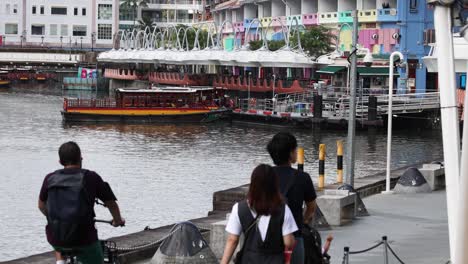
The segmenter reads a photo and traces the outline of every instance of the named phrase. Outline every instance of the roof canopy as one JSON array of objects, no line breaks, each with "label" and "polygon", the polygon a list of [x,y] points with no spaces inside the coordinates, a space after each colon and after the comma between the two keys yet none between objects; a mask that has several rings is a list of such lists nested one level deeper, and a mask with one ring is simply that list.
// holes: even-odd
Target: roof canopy
[{"label": "roof canopy", "polygon": [[317,73],[325,74],[329,74],[332,75],[337,73],[345,69],[347,67],[343,66],[327,66],[317,71]]},{"label": "roof canopy", "polygon": [[[276,51],[270,51],[268,48],[266,32],[257,30],[253,31],[249,30],[252,24],[260,24],[259,19],[253,19],[245,33],[238,32],[231,21],[225,21],[218,27],[214,22],[195,27],[180,27],[170,26],[166,28],[159,28],[140,30],[122,31],[115,35],[114,49],[101,53],[98,57],[99,62],[168,64],[183,65],[214,65],[256,67],[309,67],[316,63],[304,51],[300,43],[300,26],[296,18],[296,23],[292,22],[291,26],[282,25],[281,30],[285,38],[285,46]],[[231,51],[224,50],[222,37],[225,28],[234,29],[235,48]],[[250,50],[249,42],[254,38],[263,40],[263,46],[257,50]],[[206,29],[208,34],[206,45],[200,44],[199,36],[201,31]],[[195,31],[195,40],[192,46],[188,43],[187,32]],[[289,39],[294,33],[298,40],[298,45],[293,48]],[[273,19],[279,23],[284,23],[278,18]],[[226,3],[233,3],[238,1],[230,1]]]},{"label": "roof canopy", "polygon": [[[468,62],[468,42],[462,38],[458,36],[454,36],[453,40],[454,46],[454,55],[455,71],[458,73],[466,73],[468,70],[467,64]],[[429,72],[437,72],[439,71],[437,63],[437,58],[438,56],[437,51],[437,47],[435,44],[431,49],[428,56],[424,57],[423,60]]]},{"label": "roof canopy", "polygon": [[[387,67],[358,67],[357,69],[358,73],[362,76],[389,76],[389,68]],[[398,72],[394,72],[394,76],[399,75],[399,73]]]}]

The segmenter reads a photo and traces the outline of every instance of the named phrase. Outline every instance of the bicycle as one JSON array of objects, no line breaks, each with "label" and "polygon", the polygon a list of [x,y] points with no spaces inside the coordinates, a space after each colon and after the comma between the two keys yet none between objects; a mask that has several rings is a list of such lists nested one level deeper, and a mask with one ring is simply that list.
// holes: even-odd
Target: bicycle
[{"label": "bicycle", "polygon": [[[116,243],[112,241],[108,240],[100,240],[103,253],[103,263],[119,264],[116,247]],[[77,264],[82,263],[78,261],[77,256],[81,253],[80,249],[67,248],[63,248],[58,251],[64,259],[66,264]],[[95,219],[94,222],[97,223],[106,223],[112,225],[112,221]]]}]

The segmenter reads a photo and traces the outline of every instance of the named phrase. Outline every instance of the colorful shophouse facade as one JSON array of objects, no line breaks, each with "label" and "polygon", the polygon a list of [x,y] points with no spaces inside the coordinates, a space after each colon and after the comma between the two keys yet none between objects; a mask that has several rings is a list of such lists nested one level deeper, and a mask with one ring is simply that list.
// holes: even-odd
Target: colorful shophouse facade
[{"label": "colorful shophouse facade", "polygon": [[[397,83],[399,92],[423,93],[437,89],[435,77],[428,74],[422,59],[429,51],[429,44],[435,42],[435,38],[433,22],[433,10],[427,6],[424,0],[324,0],[288,0],[286,5],[280,0],[261,1],[245,0],[232,0],[228,1],[221,1],[212,8],[215,20],[218,24],[225,20],[233,21],[233,28],[226,27],[225,33],[233,35],[237,31],[241,36],[250,27],[253,35],[258,27],[267,31],[270,39],[282,39],[281,24],[288,26],[298,24],[307,28],[320,25],[330,28],[332,32],[338,36],[339,49],[345,53],[351,49],[353,19],[351,10],[357,9],[359,22],[359,45],[371,50],[376,60],[372,68],[379,68],[388,67],[388,57],[394,51],[399,51],[403,53],[408,65],[408,69],[399,69],[399,75]],[[388,85],[388,70],[369,70],[361,69],[361,77],[366,86],[372,87],[376,84]],[[225,47],[230,48],[234,46],[233,36],[224,40]],[[330,73],[344,76],[347,74],[340,71],[330,71]],[[365,73],[381,72],[382,76]]]}]

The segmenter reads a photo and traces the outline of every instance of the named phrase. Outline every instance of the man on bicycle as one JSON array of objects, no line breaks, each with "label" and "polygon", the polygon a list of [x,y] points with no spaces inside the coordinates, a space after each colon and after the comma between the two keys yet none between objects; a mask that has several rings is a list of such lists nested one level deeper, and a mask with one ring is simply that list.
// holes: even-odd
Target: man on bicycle
[{"label": "man on bicycle", "polygon": [[125,220],[121,217],[119,207],[116,201],[117,200],[110,187],[96,172],[88,170],[82,169],[82,158],[79,146],[74,142],[69,141],[61,145],[58,152],[59,153],[60,163],[64,168],[48,174],[45,178],[40,192],[38,204],[39,209],[47,218],[48,223],[46,227],[46,233],[48,241],[56,251],[57,264],[65,264],[64,259],[60,253],[66,250],[76,252],[77,257],[80,262],[86,264],[103,264],[103,252],[98,237],[97,231],[94,225],[94,201],[97,199],[101,200],[109,210],[113,218],[112,225],[116,227],[125,225]]}]

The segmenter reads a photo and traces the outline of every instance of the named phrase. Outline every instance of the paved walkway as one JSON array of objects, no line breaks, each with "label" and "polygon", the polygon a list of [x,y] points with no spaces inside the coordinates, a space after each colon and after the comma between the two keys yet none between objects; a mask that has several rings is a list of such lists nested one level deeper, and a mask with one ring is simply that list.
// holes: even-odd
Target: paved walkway
[{"label": "paved walkway", "polygon": [[[332,264],[342,264],[343,247],[350,246],[350,251],[357,251],[362,250],[378,243],[382,236],[387,236],[391,247],[404,262],[413,264],[422,263],[445,264],[449,258],[449,242],[445,191],[436,191],[432,193],[404,195],[398,194],[388,195],[378,194],[365,198],[364,202],[371,216],[358,218],[350,224],[340,227],[334,227],[333,230],[320,232],[323,240],[329,232],[333,234],[335,239],[330,250],[332,258]],[[350,264],[361,264],[365,263],[374,264],[383,263],[383,245],[367,253],[350,256]],[[395,258],[391,257],[388,264],[399,263]]]}]

